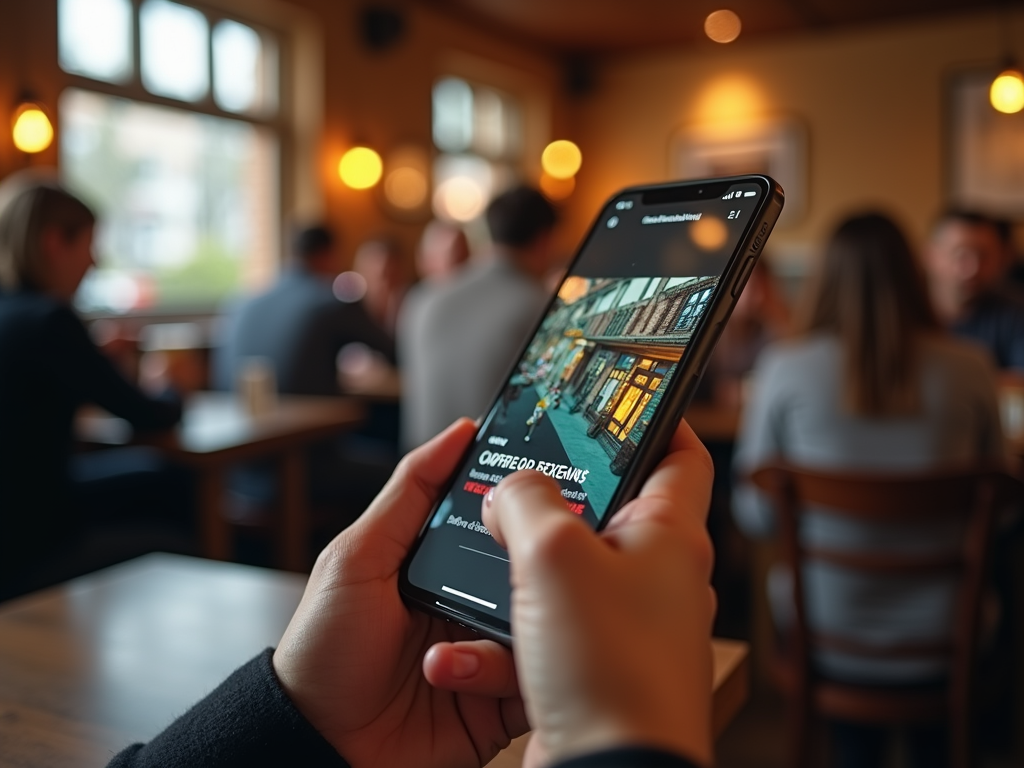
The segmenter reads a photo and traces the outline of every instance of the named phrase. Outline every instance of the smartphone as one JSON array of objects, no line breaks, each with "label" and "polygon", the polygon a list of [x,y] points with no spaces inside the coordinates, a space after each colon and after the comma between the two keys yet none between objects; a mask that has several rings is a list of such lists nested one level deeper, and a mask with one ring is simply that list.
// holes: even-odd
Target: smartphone
[{"label": "smartphone", "polygon": [[475,438],[424,525],[400,572],[400,591],[408,605],[464,625],[506,644],[511,644],[509,564],[507,553],[495,542],[481,521],[481,498],[505,476],[521,469],[534,469],[558,480],[567,506],[598,531],[618,508],[634,497],[661,457],[693,394],[720,333],[783,207],[783,189],[768,176],[755,175],[628,188],[606,202],[568,269],[567,274],[483,420]]}]

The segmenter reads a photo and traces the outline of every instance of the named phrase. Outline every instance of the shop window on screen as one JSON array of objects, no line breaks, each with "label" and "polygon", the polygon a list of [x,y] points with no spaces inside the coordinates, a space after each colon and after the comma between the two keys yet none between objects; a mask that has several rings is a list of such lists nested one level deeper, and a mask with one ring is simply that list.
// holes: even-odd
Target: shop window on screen
[{"label": "shop window on screen", "polygon": [[[277,269],[280,216],[277,45],[271,32],[168,0],[58,0],[59,65],[78,78],[59,101],[61,173],[68,185],[97,208],[102,220],[97,235],[97,267],[86,277],[76,301],[84,311],[122,312],[167,308],[207,311],[236,292],[268,283]],[[89,79],[117,85],[100,93],[89,89]],[[138,46],[133,43],[133,29],[139,29]],[[166,99],[180,103],[180,107],[167,106]]]},{"label": "shop window on screen", "polygon": [[469,222],[478,217],[493,196],[511,184],[519,176],[522,157],[523,117],[519,103],[511,96],[496,89],[471,83],[459,78],[446,77],[434,84],[432,104],[433,141],[439,151],[434,164],[434,188],[433,205],[435,214],[442,218],[460,222]]}]

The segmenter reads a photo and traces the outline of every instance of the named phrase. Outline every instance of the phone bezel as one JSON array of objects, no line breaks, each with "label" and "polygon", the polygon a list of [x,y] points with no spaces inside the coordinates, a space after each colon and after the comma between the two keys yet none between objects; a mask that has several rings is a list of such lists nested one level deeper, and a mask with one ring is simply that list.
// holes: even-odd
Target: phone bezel
[{"label": "phone bezel", "polygon": [[[633,459],[596,530],[600,531],[622,506],[637,495],[643,483],[661,459],[680,419],[693,396],[710,355],[735,304],[737,294],[749,276],[748,261],[756,262],[783,206],[784,194],[781,185],[766,175],[749,175],[636,186],[623,189],[613,195],[602,205],[567,269],[568,276],[594,235],[608,207],[623,197],[640,195],[642,207],[717,198],[737,183],[755,183],[762,189],[756,207],[719,279],[719,289],[713,293],[710,306],[694,331],[680,366],[673,377],[652,422],[640,441]],[[512,645],[511,629],[508,622],[460,604],[455,607],[447,605],[448,598],[413,584],[408,577],[409,568],[419,549],[437,506],[451,490],[456,478],[476,448],[481,435],[479,431],[460,459],[455,470],[427,516],[400,569],[399,592],[410,607],[464,626],[506,645]],[[485,414],[493,409],[557,296],[557,290],[520,348]]]}]

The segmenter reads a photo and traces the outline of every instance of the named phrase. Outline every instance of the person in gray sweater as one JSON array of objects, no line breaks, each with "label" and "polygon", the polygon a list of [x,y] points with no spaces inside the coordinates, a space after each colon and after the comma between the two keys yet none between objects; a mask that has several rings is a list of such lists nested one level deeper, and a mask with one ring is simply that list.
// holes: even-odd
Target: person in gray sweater
[{"label": "person in gray sweater", "polygon": [[[902,232],[884,215],[870,214],[848,219],[831,237],[818,275],[812,280],[801,335],[767,348],[756,366],[752,395],[746,407],[734,462],[738,485],[734,498],[734,517],[740,528],[751,537],[772,535],[775,522],[770,502],[749,483],[749,473],[774,460],[817,469],[910,472],[946,465],[1005,461],[993,362],[981,348],[951,338],[941,330],[929,301],[924,281]],[[851,574],[832,564],[808,565],[805,575],[807,616],[813,630],[866,643],[932,642],[950,637],[952,626],[956,579],[925,581]],[[826,514],[811,514],[800,533],[809,544],[836,549],[901,551],[946,550],[959,546],[962,532],[944,523],[912,527],[881,523],[871,525]],[[857,657],[830,651],[814,659],[822,674],[846,681],[903,685],[940,681],[946,672],[939,663]],[[790,572],[777,567],[769,576],[769,598],[777,626],[784,631],[792,616]],[[841,765],[881,764],[880,734],[851,734],[840,729],[838,742],[861,756]],[[871,756],[862,751],[872,744]]]},{"label": "person in gray sweater", "polygon": [[552,205],[536,190],[524,186],[511,189],[493,199],[485,214],[494,248],[485,260],[465,268],[447,281],[423,283],[413,291],[399,317],[397,340],[399,364],[402,375],[402,443],[406,451],[424,443],[461,416],[478,417],[487,408],[549,299],[542,280],[551,265],[551,232],[557,220]]}]

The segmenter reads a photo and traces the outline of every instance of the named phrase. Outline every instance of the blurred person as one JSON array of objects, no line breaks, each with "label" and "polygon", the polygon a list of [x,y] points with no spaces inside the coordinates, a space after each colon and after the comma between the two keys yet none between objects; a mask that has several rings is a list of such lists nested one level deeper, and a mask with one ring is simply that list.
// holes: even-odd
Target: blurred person
[{"label": "blurred person", "polygon": [[709,459],[688,425],[680,424],[669,451],[634,500],[613,517],[605,531],[596,534],[566,506],[555,481],[531,470],[505,478],[483,502],[483,522],[509,554],[513,587],[511,608],[516,644],[511,650],[453,623],[408,609],[398,592],[398,569],[476,430],[465,418],[405,458],[387,487],[359,522],[336,538],[319,557],[301,602],[276,650],[262,652],[146,745],[135,744],[115,757],[108,768],[220,768],[299,765],[311,768],[481,768],[516,737],[532,729],[524,761],[525,768],[707,768],[712,764],[711,721],[712,675],[710,632],[715,600],[707,583],[713,554],[703,527],[712,475]]},{"label": "blurred person", "polygon": [[468,241],[463,229],[455,224],[434,219],[424,229],[416,254],[416,266],[419,277],[425,281],[442,281],[454,275],[468,261],[470,253]]},{"label": "blurred person", "polygon": [[487,257],[442,284],[426,284],[416,303],[403,312],[398,337],[400,367],[402,374],[402,436],[405,449],[424,443],[459,416],[479,416],[493,398],[550,295],[542,283],[551,265],[551,234],[557,219],[554,208],[539,191],[522,185],[502,193],[489,204],[485,216],[493,247]]},{"label": "blurred person", "polygon": [[976,341],[988,349],[1001,369],[1024,370],[1024,299],[1004,283],[1012,256],[1009,225],[975,212],[954,210],[944,213],[935,226],[925,251],[925,261],[934,305],[942,322],[956,335]]},{"label": "blurred person", "polygon": [[[877,213],[849,218],[834,231],[809,291],[798,337],[768,347],[758,362],[751,396],[744,413],[734,464],[740,484],[734,495],[734,516],[741,530],[754,537],[772,534],[776,522],[769,501],[744,479],[753,470],[772,461],[828,470],[915,472],[942,466],[1006,462],[991,359],[974,345],[955,340],[944,333],[929,302],[926,285],[903,234],[891,220]],[[835,566],[818,563],[806,570],[808,621],[812,631],[866,643],[934,642],[946,639],[951,631],[956,582],[909,583],[899,578],[851,576]],[[896,529],[883,523],[867,524],[822,514],[812,515],[802,533],[808,546],[859,551],[867,549],[945,551],[959,547],[961,532],[944,524]],[[830,650],[814,660],[822,675],[849,682],[909,687],[941,683],[947,671],[939,663],[865,658]],[[831,731],[837,766],[877,766],[883,763],[886,732],[876,729],[833,722]],[[935,767],[947,762],[945,729],[912,729],[909,744],[913,765]],[[777,567],[769,575],[768,590],[776,624],[783,635],[792,615],[790,572]]]},{"label": "blurred person", "polygon": [[[130,422],[136,430],[159,430],[171,427],[180,419],[181,402],[169,392],[163,399],[150,397],[128,382],[93,342],[71,304],[85,273],[94,265],[92,246],[96,216],[86,205],[52,180],[33,175],[18,175],[0,184],[0,527],[0,599],[77,575],[82,571],[141,554],[151,548],[120,536],[121,546],[112,543],[111,531],[129,528],[152,540],[154,531],[138,531],[136,524],[170,527],[177,548],[186,534],[190,500],[187,478],[177,473],[149,448],[129,448],[74,455],[74,416],[81,405],[93,403]],[[169,540],[156,533],[162,547]]]},{"label": "blurred person", "polygon": [[356,298],[344,295],[339,299],[333,287],[336,271],[335,237],[327,227],[318,225],[299,230],[293,241],[291,262],[274,285],[264,293],[235,302],[223,316],[214,358],[214,380],[219,389],[233,389],[250,358],[263,358],[271,363],[279,391],[288,394],[329,396],[339,394],[337,358],[342,348],[351,343],[360,343],[394,360],[393,342],[388,335],[371,317],[365,304]]},{"label": "blurred person", "polygon": [[408,287],[406,272],[398,243],[392,237],[380,236],[363,242],[357,249],[353,261],[353,271],[364,279],[364,293],[362,301],[370,317],[393,338],[395,333],[399,311]]},{"label": "blurred person", "polygon": [[[364,303],[335,289],[335,237],[327,227],[318,225],[297,231],[293,242],[292,260],[273,287],[259,295],[239,300],[223,316],[213,363],[215,387],[227,390],[234,389],[246,368],[256,360],[270,369],[280,394],[340,396],[338,354],[349,345],[360,344],[394,362],[393,340],[370,316]],[[358,434],[317,446],[309,455],[310,495],[315,502],[344,503],[346,520],[361,510],[383,484],[397,460],[397,434],[390,443]],[[231,485],[242,503],[266,504],[277,497],[277,480],[271,466],[261,462],[234,473]]]}]

